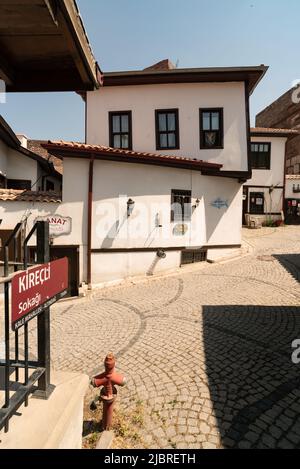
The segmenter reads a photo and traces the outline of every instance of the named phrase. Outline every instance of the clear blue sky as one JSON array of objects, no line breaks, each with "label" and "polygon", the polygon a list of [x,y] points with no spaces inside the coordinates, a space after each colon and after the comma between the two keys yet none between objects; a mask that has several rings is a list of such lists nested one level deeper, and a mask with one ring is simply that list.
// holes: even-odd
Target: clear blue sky
[{"label": "clear blue sky", "polygon": [[[141,69],[165,58],[169,58],[175,63],[179,60],[179,67],[240,66],[265,64],[270,66],[269,72],[252,97],[251,102],[252,124],[255,114],[291,87],[293,81],[300,78],[299,56],[300,32],[299,24],[300,12],[300,0],[103,0],[77,0],[94,53],[104,71]],[[81,98],[74,93],[65,94],[20,94],[8,96],[7,105],[0,104],[0,112],[16,132],[23,133],[32,138],[77,140],[82,141],[84,137],[84,107]]]}]

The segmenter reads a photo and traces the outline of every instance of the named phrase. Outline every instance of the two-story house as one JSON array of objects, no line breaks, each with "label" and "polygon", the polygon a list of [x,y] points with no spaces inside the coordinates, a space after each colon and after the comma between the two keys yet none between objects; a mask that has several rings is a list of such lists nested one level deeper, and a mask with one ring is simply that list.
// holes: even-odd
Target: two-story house
[{"label": "two-story house", "polygon": [[[94,284],[171,269],[183,264],[207,259],[212,261],[230,255],[241,246],[241,221],[243,184],[251,175],[250,151],[249,97],[266,72],[266,66],[230,68],[176,69],[168,60],[142,71],[108,73],[104,75],[104,85],[100,90],[86,93],[86,143],[50,142],[46,147],[53,155],[64,158],[64,179],[62,213],[66,212],[75,220],[71,242],[80,246],[80,260],[81,280]],[[70,244],[70,238],[60,241]]]},{"label": "two-story house", "polygon": [[284,221],[285,182],[286,168],[286,149],[288,140],[298,135],[298,131],[290,129],[256,128],[251,128],[251,158],[252,178],[245,183],[243,193],[243,223],[248,226],[259,226],[266,224],[280,223]]}]

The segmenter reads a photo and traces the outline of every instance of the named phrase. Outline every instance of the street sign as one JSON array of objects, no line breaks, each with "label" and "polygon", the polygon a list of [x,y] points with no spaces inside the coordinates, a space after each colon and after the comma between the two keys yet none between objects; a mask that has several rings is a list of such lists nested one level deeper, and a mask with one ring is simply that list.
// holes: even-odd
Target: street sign
[{"label": "street sign", "polygon": [[11,286],[12,322],[12,326],[13,330],[17,330],[32,319],[41,313],[47,308],[66,295],[68,290],[68,258],[63,258],[19,273],[13,278]]},{"label": "street sign", "polygon": [[72,230],[72,219],[69,217],[65,217],[58,215],[49,215],[44,217],[39,217],[35,220],[38,221],[45,221],[49,223],[49,229],[50,237],[57,237],[71,234]]}]

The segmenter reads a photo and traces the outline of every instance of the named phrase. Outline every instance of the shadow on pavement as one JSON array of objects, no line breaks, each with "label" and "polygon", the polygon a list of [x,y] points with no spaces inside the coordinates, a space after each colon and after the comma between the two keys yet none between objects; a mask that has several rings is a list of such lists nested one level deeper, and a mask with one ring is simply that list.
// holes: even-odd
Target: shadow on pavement
[{"label": "shadow on pavement", "polygon": [[292,361],[292,342],[296,339],[300,339],[300,307],[252,306],[203,306],[203,330],[205,349],[206,368],[211,398],[223,446],[227,448],[300,448],[300,364],[296,365]]},{"label": "shadow on pavement", "polygon": [[300,280],[300,254],[284,254],[282,255],[274,255],[274,256],[285,269],[299,282]]}]

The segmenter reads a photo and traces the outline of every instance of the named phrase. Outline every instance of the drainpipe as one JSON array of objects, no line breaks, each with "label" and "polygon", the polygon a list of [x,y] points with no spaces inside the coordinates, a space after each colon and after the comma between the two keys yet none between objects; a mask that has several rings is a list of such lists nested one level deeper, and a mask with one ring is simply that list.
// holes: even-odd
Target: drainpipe
[{"label": "drainpipe", "polygon": [[88,199],[88,215],[87,238],[87,279],[88,289],[91,290],[92,288],[91,261],[92,239],[92,221],[93,187],[93,183],[94,161],[94,156],[91,156],[89,162],[89,176]]},{"label": "drainpipe", "polygon": [[287,167],[287,148],[288,140],[287,138],[285,145],[285,149],[284,168],[284,172],[283,191],[283,195],[282,206],[283,218],[284,216],[283,222],[285,222],[285,207],[286,189],[286,185]]}]

